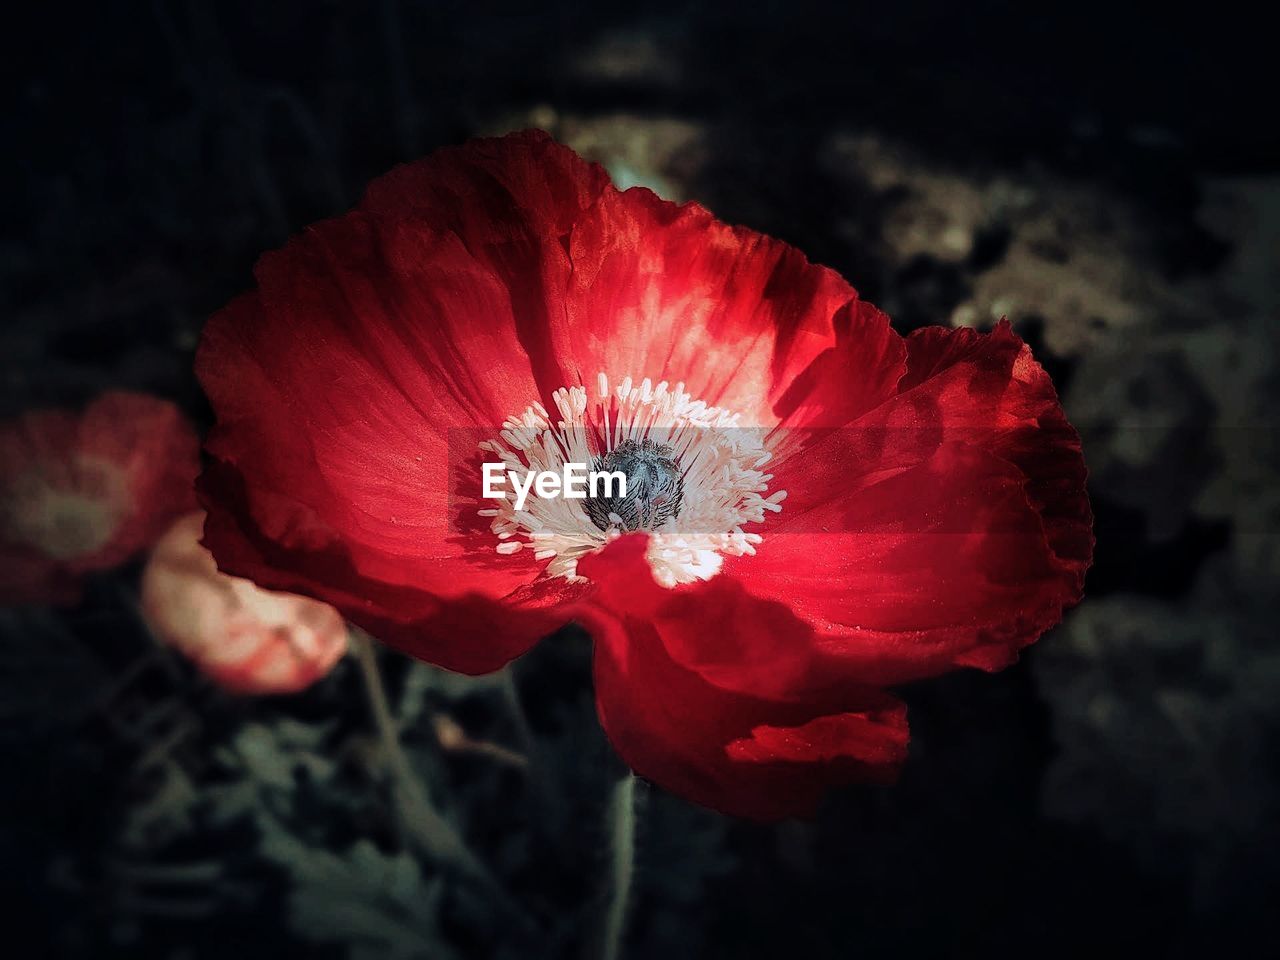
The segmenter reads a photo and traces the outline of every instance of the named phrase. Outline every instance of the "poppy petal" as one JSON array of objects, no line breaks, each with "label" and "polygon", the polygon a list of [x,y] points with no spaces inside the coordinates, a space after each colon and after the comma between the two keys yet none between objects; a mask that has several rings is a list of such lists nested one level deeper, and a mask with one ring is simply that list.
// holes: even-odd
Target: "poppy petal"
[{"label": "poppy petal", "polygon": [[[873,305],[857,298],[843,306],[835,316],[836,343],[819,356],[793,381],[780,402],[778,412],[783,418],[778,433],[786,449],[797,449],[808,444],[823,429],[844,426],[894,396],[907,367],[907,343],[892,329],[888,316]],[[784,459],[785,451],[778,450],[778,460]]]},{"label": "poppy petal", "polygon": [[1061,618],[1062,611],[1079,600],[1093,546],[1079,439],[1065,420],[1048,377],[1011,330],[1003,326],[990,335],[933,333],[908,339],[909,369],[895,396],[848,427],[827,434],[776,468],[789,494],[783,516],[769,528],[755,558],[727,558],[723,573],[741,578],[761,598],[790,598],[794,609],[818,630],[819,642],[865,682],[894,685],[960,666],[1000,669]]},{"label": "poppy petal", "polygon": [[[597,588],[580,615],[596,638],[595,673],[597,708],[604,730],[625,761],[639,774],[695,802],[729,814],[763,820],[811,814],[831,786],[851,782],[891,782],[905,756],[907,737],[905,707],[884,692],[847,685],[822,689],[815,679],[789,689],[770,673],[776,664],[796,674],[788,648],[806,650],[812,629],[776,604],[758,601],[728,580],[713,590],[714,581],[666,592],[652,583],[642,536],[626,537],[582,561]],[[742,652],[735,667],[728,656],[732,643]],[[731,636],[722,625],[734,624]]]},{"label": "poppy petal", "polygon": [[505,281],[519,307],[516,322],[542,391],[528,398],[545,401],[561,386],[594,382],[597,375],[683,382],[693,396],[741,413],[744,425],[773,425],[778,419],[771,409],[797,375],[834,342],[833,315],[856,294],[836,272],[812,264],[796,249],[752,230],[724,225],[698,204],[677,206],[643,188],[616,191],[603,170],[537,130],[443,149],[372,184],[360,208],[381,217],[413,217],[432,230],[457,234],[470,252]]},{"label": "poppy petal", "polygon": [[694,396],[739,414],[743,426],[773,426],[780,418],[774,409],[797,376],[835,342],[834,316],[857,293],[832,270],[812,264],[794,247],[745,228],[726,226],[697,204],[675,206],[638,187],[623,193],[607,192],[573,232],[570,249],[574,267],[566,334],[559,346],[574,365],[570,373],[589,379],[601,370],[614,378],[627,375],[679,382]]}]

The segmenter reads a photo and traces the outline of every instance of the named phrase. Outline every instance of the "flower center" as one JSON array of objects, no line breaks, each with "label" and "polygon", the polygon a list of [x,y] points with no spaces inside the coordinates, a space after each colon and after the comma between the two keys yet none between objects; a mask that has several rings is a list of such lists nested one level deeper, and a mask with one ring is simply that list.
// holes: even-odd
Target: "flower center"
[{"label": "flower center", "polygon": [[683,496],[683,478],[677,457],[671,447],[646,438],[640,441],[626,439],[616,448],[595,460],[595,468],[600,471],[621,472],[626,480],[626,495],[587,497],[585,511],[598,529],[606,531],[614,524],[626,530],[656,530],[679,515]]},{"label": "flower center", "polygon": [[586,464],[592,470],[624,475],[625,493],[617,488],[594,491],[583,499],[538,496],[532,488],[518,510],[515,498],[488,501],[479,514],[490,518],[498,553],[510,555],[530,547],[536,561],[548,561],[547,575],[577,579],[577,560],[626,532],[644,530],[651,533],[648,558],[656,580],[666,586],[714,577],[726,556],[753,555],[762,535],[742,529],[780,510],[786,491],[767,492],[771,475],[760,470],[771,458],[763,429],[739,426],[739,415],[691,397],[680,383],[624,380],[611,389],[607,375],[600,373],[593,396],[585,386],[560,388],[551,397],[559,415],[555,420],[540,402],[507,419],[498,438],[482,442],[479,449],[498,456],[516,486],[530,483],[530,473],[561,472],[566,464]]},{"label": "flower center", "polygon": [[91,555],[106,546],[116,532],[125,511],[122,505],[122,479],[113,465],[82,457],[71,464],[69,478],[58,482],[35,469],[18,477],[6,493],[6,504],[0,510],[0,535],[12,542],[35,548],[53,560],[68,561]]}]

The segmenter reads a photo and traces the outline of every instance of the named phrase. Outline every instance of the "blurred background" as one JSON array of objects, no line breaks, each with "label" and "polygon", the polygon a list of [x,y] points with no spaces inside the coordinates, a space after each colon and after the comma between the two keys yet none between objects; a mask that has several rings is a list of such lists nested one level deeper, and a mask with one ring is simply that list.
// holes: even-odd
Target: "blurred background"
[{"label": "blurred background", "polygon": [[[626,957],[1077,956],[1102,945],[1176,957],[1275,943],[1280,814],[1280,448],[1270,417],[1280,395],[1280,139],[1265,90],[1273,89],[1267,31],[1222,4],[1189,12],[1084,0],[1055,9],[992,2],[822,5],[805,2],[598,5],[316,0],[155,3],[31,4],[6,13],[0,250],[0,418],[41,406],[79,407],[108,387],[142,390],[175,400],[201,428],[210,420],[190,365],[204,317],[250,285],[253,259],[311,221],[348,209],[371,177],[445,143],[536,125],[606,166],[621,186],[639,184],[782,238],[840,272],[906,330],[930,323],[985,327],[1006,314],[1055,379],[1090,465],[1098,544],[1086,601],[1009,671],[959,674],[910,688],[912,755],[898,787],[838,791],[814,822],[761,826],[727,820],[642,787],[635,894]],[[349,657],[303,694],[273,697],[229,696],[150,636],[138,614],[138,564],[90,578],[78,606],[0,612],[0,856],[7,945],[20,957],[592,957],[610,881],[605,809],[620,768],[593,720],[586,637],[566,630],[496,679],[466,680],[385,655],[382,673],[410,763],[533,922],[528,928],[483,888],[417,854],[398,831],[360,672]]]}]

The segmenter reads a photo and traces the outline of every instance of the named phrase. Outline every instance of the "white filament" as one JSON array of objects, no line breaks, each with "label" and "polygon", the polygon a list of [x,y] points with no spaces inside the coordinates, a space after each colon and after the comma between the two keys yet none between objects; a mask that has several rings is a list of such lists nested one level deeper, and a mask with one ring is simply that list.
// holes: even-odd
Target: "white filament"
[{"label": "white filament", "polygon": [[[665,586],[708,579],[720,571],[724,556],[752,555],[762,536],[743,530],[744,525],[763,522],[767,514],[780,512],[785,490],[766,495],[771,476],[760,469],[771,459],[762,430],[739,427],[738,414],[695,400],[680,382],[671,389],[665,380],[654,385],[648,377],[637,384],[628,376],[611,391],[608,376],[598,373],[594,397],[585,386],[562,387],[552,395],[558,415],[556,420],[540,402],[504,422],[499,437],[479,444],[481,450],[495,455],[516,478],[543,471],[560,472],[565,463],[591,464],[626,440],[652,439],[673,448],[683,478],[683,504],[679,514],[652,531],[647,556],[657,581]],[[529,497],[519,511],[512,499],[485,501],[494,505],[478,511],[490,519],[498,554],[511,555],[529,549],[535,562],[547,561],[546,574],[577,579],[577,560],[625,532],[616,513],[608,530],[600,530],[585,512],[582,499]]]}]

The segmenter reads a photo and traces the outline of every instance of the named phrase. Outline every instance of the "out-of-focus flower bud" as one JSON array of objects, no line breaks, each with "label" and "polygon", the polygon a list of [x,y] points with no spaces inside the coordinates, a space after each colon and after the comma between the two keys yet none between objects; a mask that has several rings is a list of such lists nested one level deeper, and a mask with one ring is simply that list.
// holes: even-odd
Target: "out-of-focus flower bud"
[{"label": "out-of-focus flower bud", "polygon": [[184,516],[159,540],[144,571],[142,583],[142,607],[145,618],[161,641],[179,650],[220,686],[235,692],[263,694],[296,692],[309,686],[328,673],[347,649],[346,625],[335,609],[321,602],[292,594],[263,590],[247,580],[220,573],[210,553],[200,544],[205,514],[198,512]]}]

